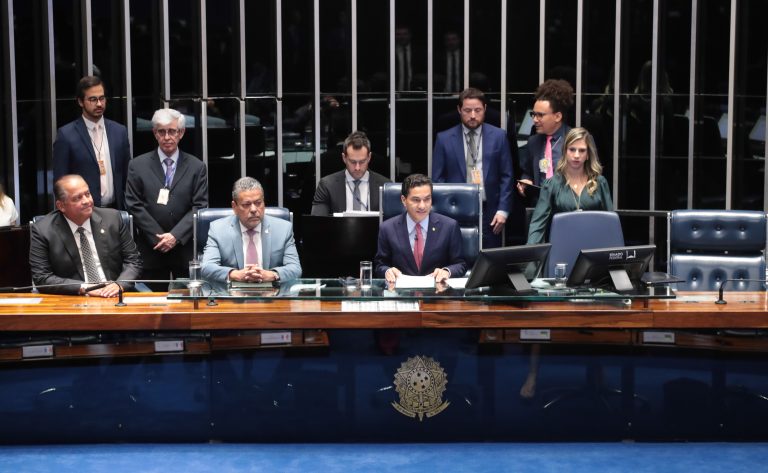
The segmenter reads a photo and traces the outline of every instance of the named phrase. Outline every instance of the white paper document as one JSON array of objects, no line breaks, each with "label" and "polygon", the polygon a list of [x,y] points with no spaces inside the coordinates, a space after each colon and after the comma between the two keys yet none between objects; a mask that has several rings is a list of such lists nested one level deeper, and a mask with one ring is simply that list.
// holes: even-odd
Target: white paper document
[{"label": "white paper document", "polygon": [[415,276],[403,275],[401,274],[397,279],[395,285],[396,289],[431,289],[435,288],[435,279],[431,276]]},{"label": "white paper document", "polygon": [[30,298],[27,297],[23,298],[0,298],[0,305],[20,305],[39,304],[42,300],[42,298]]},{"label": "white paper document", "polygon": [[179,303],[183,301],[180,299],[169,299],[164,296],[135,297],[128,296],[130,297],[124,297],[124,303],[129,304],[160,304]]},{"label": "white paper document", "polygon": [[468,278],[464,277],[465,278],[448,278],[447,283],[451,288],[456,289],[465,289]]}]

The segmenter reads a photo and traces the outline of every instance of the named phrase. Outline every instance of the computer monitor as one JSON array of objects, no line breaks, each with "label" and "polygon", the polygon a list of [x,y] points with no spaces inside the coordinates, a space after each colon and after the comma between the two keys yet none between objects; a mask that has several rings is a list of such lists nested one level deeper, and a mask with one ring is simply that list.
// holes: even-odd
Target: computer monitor
[{"label": "computer monitor", "polygon": [[567,287],[576,287],[583,286],[609,288],[621,293],[634,291],[642,276],[645,272],[655,252],[655,245],[642,245],[640,246],[632,246],[581,250],[575,262],[567,282]]},{"label": "computer monitor", "polygon": [[516,293],[530,293],[535,292],[528,282],[538,276],[540,270],[549,254],[551,243],[516,246],[484,250],[480,251],[465,286],[470,289],[487,286],[499,286],[512,287]]}]

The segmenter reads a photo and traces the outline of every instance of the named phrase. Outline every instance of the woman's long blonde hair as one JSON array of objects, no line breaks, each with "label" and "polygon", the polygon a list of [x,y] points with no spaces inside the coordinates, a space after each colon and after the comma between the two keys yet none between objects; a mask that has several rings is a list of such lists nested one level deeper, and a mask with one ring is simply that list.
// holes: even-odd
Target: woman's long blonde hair
[{"label": "woman's long blonde hair", "polygon": [[588,181],[586,187],[590,196],[596,192],[598,185],[597,180],[602,172],[602,167],[599,161],[597,150],[593,137],[585,128],[578,127],[570,130],[566,136],[563,145],[561,157],[556,167],[556,171],[565,177],[565,169],[567,165],[567,150],[575,141],[584,140],[587,145],[587,160],[584,164],[584,168],[587,176]]}]

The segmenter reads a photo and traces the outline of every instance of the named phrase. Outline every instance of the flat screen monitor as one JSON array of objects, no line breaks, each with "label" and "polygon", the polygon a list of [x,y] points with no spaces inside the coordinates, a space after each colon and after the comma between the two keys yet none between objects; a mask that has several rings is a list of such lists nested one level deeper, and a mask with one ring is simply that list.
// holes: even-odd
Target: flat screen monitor
[{"label": "flat screen monitor", "polygon": [[537,277],[551,249],[551,243],[516,246],[484,250],[480,251],[465,287],[469,289],[488,286],[513,288],[516,293],[531,293],[535,292],[528,282]]},{"label": "flat screen monitor", "polygon": [[568,287],[588,286],[595,288],[608,288],[620,293],[634,292],[639,286],[642,275],[646,272],[651,259],[655,252],[655,245],[642,245],[640,246],[632,246],[581,250],[575,262],[567,282]]}]

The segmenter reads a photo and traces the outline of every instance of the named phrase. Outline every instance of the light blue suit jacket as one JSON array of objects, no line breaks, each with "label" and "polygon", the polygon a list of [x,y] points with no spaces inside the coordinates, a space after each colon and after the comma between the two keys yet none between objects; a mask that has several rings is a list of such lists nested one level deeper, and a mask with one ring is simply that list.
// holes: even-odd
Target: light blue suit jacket
[{"label": "light blue suit jacket", "polygon": [[[205,280],[214,283],[224,284],[227,280],[229,272],[234,269],[242,269],[244,265],[243,242],[238,219],[235,214],[212,222],[209,229],[208,238],[204,251],[202,262],[202,275]],[[300,278],[302,271],[294,240],[291,223],[283,220],[265,215],[262,221],[261,234],[261,251],[263,268],[275,271],[279,274],[281,280],[286,280]]]}]

